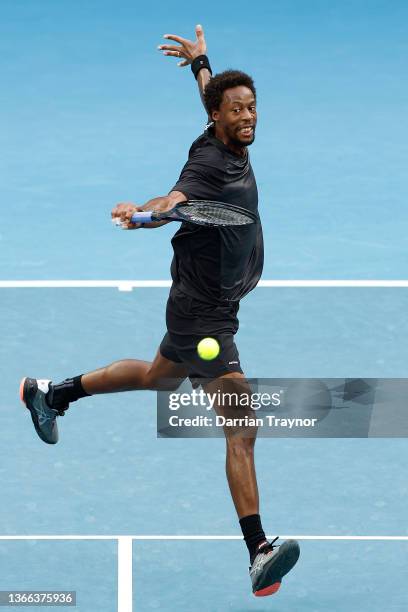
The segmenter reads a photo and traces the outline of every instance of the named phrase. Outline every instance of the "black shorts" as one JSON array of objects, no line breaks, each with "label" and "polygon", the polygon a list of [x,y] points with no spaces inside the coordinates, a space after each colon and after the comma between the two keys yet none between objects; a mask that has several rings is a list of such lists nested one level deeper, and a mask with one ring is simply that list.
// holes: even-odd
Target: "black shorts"
[{"label": "black shorts", "polygon": [[[238,350],[234,341],[234,335],[237,331],[239,326],[237,315],[239,304],[235,303],[217,306],[202,302],[172,287],[167,304],[166,314],[167,332],[162,341],[159,350],[163,357],[177,363],[182,363],[186,367],[189,379],[204,378],[213,379],[230,372],[242,372]],[[213,337],[220,343],[220,352],[217,358],[207,361],[200,358],[197,352],[197,345],[205,337]]]}]

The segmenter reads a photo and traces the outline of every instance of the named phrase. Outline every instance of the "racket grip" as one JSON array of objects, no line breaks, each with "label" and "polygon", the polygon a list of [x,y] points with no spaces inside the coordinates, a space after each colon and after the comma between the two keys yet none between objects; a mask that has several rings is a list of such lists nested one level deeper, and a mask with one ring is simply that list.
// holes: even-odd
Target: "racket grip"
[{"label": "racket grip", "polygon": [[131,220],[132,223],[147,223],[152,221],[152,219],[153,211],[143,211],[141,212],[137,212],[132,215]]}]

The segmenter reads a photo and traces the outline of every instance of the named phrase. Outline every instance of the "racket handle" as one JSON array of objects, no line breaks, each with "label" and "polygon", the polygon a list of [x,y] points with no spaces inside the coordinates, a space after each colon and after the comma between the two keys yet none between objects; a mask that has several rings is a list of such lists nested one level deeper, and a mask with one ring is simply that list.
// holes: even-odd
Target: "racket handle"
[{"label": "racket handle", "polygon": [[152,221],[152,219],[153,211],[143,211],[141,212],[136,212],[132,215],[131,220],[132,223],[147,223]]}]

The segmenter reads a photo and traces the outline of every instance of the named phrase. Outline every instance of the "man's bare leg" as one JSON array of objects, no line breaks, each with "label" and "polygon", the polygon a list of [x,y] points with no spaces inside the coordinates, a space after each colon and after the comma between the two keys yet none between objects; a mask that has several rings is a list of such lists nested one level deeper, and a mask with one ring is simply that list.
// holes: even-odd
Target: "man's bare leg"
[{"label": "man's bare leg", "polygon": [[[226,442],[226,472],[232,498],[239,518],[259,512],[259,499],[254,458],[254,449],[256,438],[256,428],[249,429],[239,428],[225,428]],[[215,393],[219,391],[226,393],[250,393],[250,389],[246,382],[245,376],[238,372],[232,372],[204,385],[205,393]],[[238,407],[217,406],[217,413],[228,418],[244,416]]]},{"label": "man's bare leg", "polygon": [[[257,427],[224,427],[226,442],[226,474],[232,498],[236,509],[243,534],[249,551],[251,563],[256,555],[260,545],[266,543],[266,537],[263,530],[259,514],[259,498],[254,457],[254,449],[257,431]],[[240,397],[252,393],[243,373],[233,372],[204,385],[205,393],[215,393],[219,392],[228,394],[235,393]],[[216,409],[217,413],[228,418],[241,418],[245,416],[251,417],[255,416],[252,409],[243,403],[239,406],[217,405]]]},{"label": "man's bare leg", "polygon": [[[257,427],[245,424],[251,421],[245,420],[237,423],[244,423],[243,426],[224,427],[227,451],[226,462],[226,472],[231,493],[235,506],[244,538],[248,548],[250,559],[250,574],[253,593],[257,596],[264,596],[276,593],[280,586],[282,578],[295,564],[299,556],[299,544],[292,540],[286,541],[278,548],[267,541],[263,530],[259,513],[259,499],[254,460],[254,448],[257,432]],[[203,386],[207,393],[225,393],[216,407],[217,413],[227,418],[250,419],[256,416],[250,405],[251,390],[242,373],[230,373]],[[229,402],[230,397],[239,400],[234,404]]]},{"label": "man's bare leg", "polygon": [[69,404],[89,395],[111,393],[136,390],[146,390],[175,389],[187,375],[185,368],[180,364],[164,358],[158,350],[154,362],[128,359],[118,361],[88,373],[68,379],[56,384],[52,384],[47,395],[47,401],[51,408],[60,412],[65,411]]},{"label": "man's bare leg", "polygon": [[184,379],[187,375],[186,369],[183,365],[169,360],[163,357],[158,350],[153,362],[129,359],[117,361],[107,366],[82,375],[81,382],[85,392],[90,395],[126,391],[148,389],[153,390],[166,389],[170,379]]}]

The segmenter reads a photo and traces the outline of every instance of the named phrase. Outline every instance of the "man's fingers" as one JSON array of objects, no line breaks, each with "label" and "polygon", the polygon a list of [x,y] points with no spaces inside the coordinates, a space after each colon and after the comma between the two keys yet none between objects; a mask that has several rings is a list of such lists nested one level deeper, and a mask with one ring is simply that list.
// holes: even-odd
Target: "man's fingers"
[{"label": "man's fingers", "polygon": [[127,210],[124,215],[124,219],[127,223],[131,223],[132,222],[131,220],[133,215],[136,211],[136,209],[134,207],[133,209]]},{"label": "man's fingers", "polygon": [[121,215],[123,211],[128,210],[131,208],[136,208],[134,204],[132,203],[122,202],[120,203],[119,203],[112,209],[111,214],[112,217],[116,217]]},{"label": "man's fingers", "polygon": [[199,24],[197,24],[195,28],[195,32],[196,32],[197,39],[200,39],[204,37],[204,32],[202,26]]},{"label": "man's fingers", "polygon": [[141,223],[132,224],[130,221],[132,216],[134,212],[142,210],[142,208],[132,203],[125,203],[118,203],[115,208],[111,212],[112,221],[119,225],[124,229],[137,229],[141,227]]},{"label": "man's fingers", "polygon": [[176,35],[170,34],[165,34],[163,37],[167,39],[173,40],[181,44],[184,44],[190,42],[188,40]]},{"label": "man's fingers", "polygon": [[184,57],[184,53],[177,51],[165,51],[163,54],[167,56],[182,57]]},{"label": "man's fingers", "polygon": [[190,65],[191,62],[187,60],[182,60],[184,61],[177,63],[178,67],[184,67]]},{"label": "man's fingers", "polygon": [[197,39],[196,46],[197,50],[202,54],[206,54],[207,50],[206,42],[205,39],[204,35],[204,31],[201,25],[197,23],[195,30]]},{"label": "man's fingers", "polygon": [[114,218],[120,217],[123,209],[119,208],[116,208],[111,211],[111,217]]},{"label": "man's fingers", "polygon": [[135,224],[122,224],[121,228],[125,230],[130,230],[139,229],[141,226],[141,224],[139,223]]},{"label": "man's fingers", "polygon": [[158,49],[163,51],[165,50],[174,51],[179,51],[183,50],[183,48],[182,46],[174,45],[160,45],[159,44]]}]

